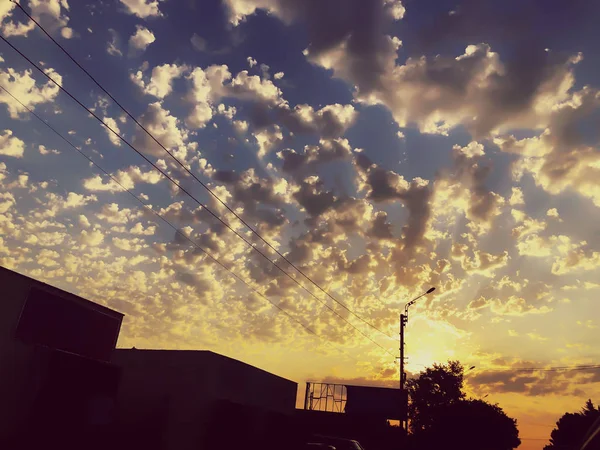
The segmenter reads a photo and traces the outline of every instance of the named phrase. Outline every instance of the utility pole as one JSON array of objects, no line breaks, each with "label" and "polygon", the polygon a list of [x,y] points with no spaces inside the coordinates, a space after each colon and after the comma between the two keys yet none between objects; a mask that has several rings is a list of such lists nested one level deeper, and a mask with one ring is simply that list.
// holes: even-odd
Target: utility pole
[{"label": "utility pole", "polygon": [[405,363],[404,348],[405,347],[404,340],[404,332],[408,317],[406,314],[400,314],[400,345],[399,349],[400,353],[400,377],[399,381],[400,395],[401,406],[400,404],[400,428],[407,431],[407,406],[408,408],[407,396],[405,390],[405,383],[406,377],[404,367]]},{"label": "utility pole", "polygon": [[400,372],[400,378],[399,382],[401,402],[400,409],[400,426],[406,434],[408,431],[408,395],[405,388],[406,374],[404,369],[405,363],[405,352],[404,333],[408,318],[408,308],[412,305],[419,299],[435,291],[436,287],[432,287],[425,292],[412,300],[405,305],[404,314],[400,314]]}]

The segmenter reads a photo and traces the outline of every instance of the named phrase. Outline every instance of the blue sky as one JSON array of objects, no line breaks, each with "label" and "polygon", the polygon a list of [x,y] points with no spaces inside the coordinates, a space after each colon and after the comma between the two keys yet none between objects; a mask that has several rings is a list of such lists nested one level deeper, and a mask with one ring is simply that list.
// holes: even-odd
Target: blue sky
[{"label": "blue sky", "polygon": [[[398,312],[405,301],[434,285],[437,293],[416,305],[409,328],[409,371],[453,357],[477,368],[468,383],[473,395],[488,395],[522,421],[521,436],[541,434],[526,421],[545,422],[544,438],[559,414],[598,393],[598,376],[537,373],[535,382],[522,384],[513,368],[595,363],[600,259],[600,157],[597,128],[600,111],[597,7],[582,1],[570,2],[378,1],[190,0],[118,0],[110,1],[24,0],[20,3],[138,120],[196,176],[318,284],[383,333],[348,315],[284,262],[281,266],[315,296],[308,294],[211,217],[51,83],[4,43],[0,47],[0,83],[193,241],[227,265],[256,290],[287,311],[287,317],[206,258],[196,247],[147,211],[7,95],[0,92],[0,264],[126,312],[120,346],[212,349],[294,379],[332,379],[395,384],[394,354]],[[249,231],[182,169],[14,6],[1,0],[1,34],[212,211],[250,239]],[[279,256],[259,241],[256,246],[276,261]],[[342,313],[347,322],[334,316],[322,303]],[[539,441],[524,441],[523,448],[535,448]],[[490,374],[500,374],[496,384],[487,383]],[[312,336],[298,322],[317,331]]]}]

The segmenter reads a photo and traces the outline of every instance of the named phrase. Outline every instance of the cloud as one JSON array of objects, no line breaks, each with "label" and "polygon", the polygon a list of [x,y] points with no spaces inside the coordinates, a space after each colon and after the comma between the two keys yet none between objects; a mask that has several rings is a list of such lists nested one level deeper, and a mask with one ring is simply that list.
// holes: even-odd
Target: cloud
[{"label": "cloud", "polygon": [[231,81],[229,88],[230,95],[243,100],[259,101],[265,104],[274,106],[283,104],[282,91],[269,80],[263,79],[255,75],[249,75],[247,70],[243,70],[238,73]]},{"label": "cloud", "polygon": [[195,33],[194,33],[190,39],[190,41],[195,50],[200,51],[198,52],[203,52],[207,51],[207,42],[206,40]]},{"label": "cloud", "polygon": [[[156,170],[151,170],[145,173],[139,166],[131,166],[125,169],[118,170],[113,176],[125,189],[133,190],[138,183],[156,184],[162,180],[163,176]],[[100,175],[97,175],[83,180],[83,186],[88,190],[94,192],[100,192],[104,191],[111,192],[119,192],[123,190],[118,184],[111,180],[105,183]]]},{"label": "cloud", "polygon": [[132,239],[113,237],[112,240],[112,244],[117,248],[121,250],[133,252],[138,252],[146,247],[145,241],[139,238],[130,238]]},{"label": "cloud", "polygon": [[571,250],[564,256],[560,256],[556,258],[552,266],[552,273],[556,275],[563,275],[571,272],[584,271],[588,271],[596,269],[600,266],[600,252],[592,251],[587,251],[582,248],[576,248]]},{"label": "cloud", "polygon": [[[430,202],[433,192],[428,181],[418,177],[409,182],[396,172],[384,169],[375,164],[362,152],[358,152],[355,157],[355,165],[358,169],[358,185],[359,191],[364,191],[368,200],[379,203],[385,203],[399,201],[407,208],[409,214],[406,224],[402,229],[404,250],[411,251],[423,242],[431,214]],[[403,263],[406,256],[399,253],[397,263]]]},{"label": "cloud", "polygon": [[538,306],[528,303],[523,297],[511,296],[505,301],[498,299],[492,299],[488,301],[488,306],[490,307],[490,311],[497,315],[506,316],[520,316],[532,314],[545,314],[551,312],[553,309],[545,305]]},{"label": "cloud", "polygon": [[140,18],[145,19],[151,17],[159,17],[163,15],[159,9],[159,4],[158,0],[120,0],[121,3],[126,7],[126,11],[130,14],[134,15]]},{"label": "cloud", "polygon": [[295,105],[294,109],[284,108],[280,109],[280,113],[283,123],[287,126],[289,130],[295,133],[314,133],[326,138],[341,136],[352,126],[358,115],[355,109],[352,105],[346,105],[336,104],[328,105],[316,111],[310,106],[305,104]]},{"label": "cloud", "polygon": [[186,65],[164,64],[159,66],[155,66],[152,70],[149,82],[144,81],[144,73],[140,70],[135,73],[130,74],[130,78],[136,85],[140,87],[145,94],[153,96],[160,99],[164,98],[172,92],[173,88],[173,83],[176,78],[182,77],[188,69]]},{"label": "cloud", "polygon": [[231,74],[225,65],[214,65],[203,69],[199,67],[194,68],[188,78],[191,80],[191,88],[187,94],[187,99],[193,104],[193,108],[186,118],[185,123],[192,128],[202,128],[213,118],[213,104],[224,95],[224,83],[231,79]]},{"label": "cloud", "polygon": [[509,200],[509,204],[512,206],[524,205],[525,203],[523,195],[523,193],[520,187],[513,187],[511,192],[512,192],[510,197]]},{"label": "cloud", "polygon": [[80,208],[85,206],[98,200],[95,195],[86,196],[75,192],[69,192],[66,197],[50,192],[45,192],[44,199],[39,201],[44,203],[44,209],[40,211],[36,211],[33,215],[36,219],[41,219],[54,217],[67,210]]},{"label": "cloud", "polygon": [[434,219],[442,223],[449,218],[460,214],[469,220],[467,227],[471,233],[479,235],[489,232],[495,219],[501,212],[501,207],[505,202],[503,197],[489,190],[487,180],[492,168],[481,156],[482,149],[479,144],[471,142],[467,147],[453,146],[453,166],[449,169],[442,169],[438,174],[434,184],[432,200],[434,215]]},{"label": "cloud", "polygon": [[232,120],[235,115],[237,111],[237,109],[233,106],[228,107],[224,104],[220,103],[222,104],[219,104],[217,110],[218,114],[222,115],[226,117],[230,120]]},{"label": "cloud", "polygon": [[[66,14],[69,10],[69,6],[67,0],[30,0],[28,4],[31,16],[52,34],[59,30],[62,37],[69,40],[73,35],[73,30],[66,26],[70,18]],[[10,18],[12,14],[14,5],[4,5],[0,9],[0,27],[4,35],[8,37],[13,36],[27,36],[29,32],[35,28],[35,24],[29,20],[25,23],[10,21],[6,21],[2,23],[4,19]]]},{"label": "cloud", "polygon": [[[538,361],[527,361],[510,358],[500,358],[493,362],[493,366],[480,371],[468,377],[468,384],[474,388],[480,395],[492,393],[517,393],[538,398],[544,396],[572,396],[581,397],[580,386],[597,382],[597,372],[581,370],[546,371],[542,370],[523,370],[535,367],[546,367],[546,363]],[[493,367],[497,365],[501,367]]]},{"label": "cloud", "polygon": [[68,27],[65,27],[61,29],[61,36],[66,39],[70,39],[73,38],[74,34],[74,32],[72,28]]},{"label": "cloud", "polygon": [[[139,120],[142,125],[164,146],[172,152],[178,152],[179,155],[185,157],[187,150],[186,142],[188,138],[188,133],[184,128],[180,128],[178,119],[175,116],[171,115],[169,110],[164,109],[159,101],[149,104],[146,110],[142,115]],[[164,150],[145,133],[143,131],[137,130],[133,140],[133,145],[145,152],[154,156],[164,156]]]},{"label": "cloud", "polygon": [[117,203],[111,203],[103,205],[103,206],[100,212],[96,214],[96,217],[101,220],[105,221],[110,224],[117,224],[121,225],[129,223],[128,222],[137,218],[141,215],[141,211],[137,211],[127,208],[120,208]]},{"label": "cloud", "polygon": [[[547,55],[541,55],[534,61],[523,62],[522,66],[510,67],[503,65],[498,54],[492,51],[488,44],[468,45],[464,54],[454,58],[439,57],[431,58],[409,58],[404,65],[392,68],[381,79],[382,86],[368,95],[359,98],[370,104],[380,103],[388,106],[399,126],[405,126],[410,123],[417,123],[422,132],[445,134],[452,128],[460,124],[465,125],[474,136],[484,136],[499,129],[519,126],[535,128],[545,125],[548,119],[547,108],[566,96],[565,79],[572,78],[570,66],[575,60],[553,62]],[[436,96],[430,95],[435,90]]]},{"label": "cloud", "polygon": [[[552,105],[564,100],[573,83],[572,66],[581,60],[580,56],[566,57],[539,49],[532,45],[520,45],[514,58],[505,63],[487,44],[468,45],[463,54],[453,58],[444,56],[408,58],[404,64],[396,65],[397,51],[402,44],[400,39],[384,34],[390,23],[403,17],[404,9],[401,3],[378,0],[369,2],[368,6],[357,0],[346,1],[314,2],[271,0],[223,0],[229,11],[230,23],[237,25],[261,8],[286,23],[303,22],[309,31],[308,40],[310,44],[305,53],[309,61],[333,71],[334,75],[355,87],[355,98],[367,104],[381,104],[386,106],[401,127],[415,122],[422,132],[447,134],[449,130],[459,125],[465,125],[476,138],[504,129],[524,127],[536,128],[545,126]],[[343,9],[345,14],[336,14]]]},{"label": "cloud", "polygon": [[318,176],[314,175],[303,180],[300,185],[299,188],[293,195],[296,200],[306,212],[309,216],[316,217],[321,215],[326,211],[334,206],[337,200],[335,196],[332,192],[325,189],[323,181],[318,178]]},{"label": "cloud", "polygon": [[383,35],[382,30],[390,23],[403,17],[404,9],[400,1],[376,0],[366,3],[359,0],[339,0],[324,2],[307,2],[300,0],[287,1],[281,0],[224,0],[229,12],[229,19],[232,24],[237,26],[249,16],[255,13],[257,9],[263,9],[279,18],[287,24],[295,22],[304,22],[309,33],[307,41],[311,43],[305,53],[309,60],[328,69],[334,69],[336,75],[345,75],[352,83],[364,90],[369,85],[375,83],[379,74],[385,71],[386,65],[394,52],[395,45],[390,38]]},{"label": "cloud", "polygon": [[[513,164],[513,178],[518,181],[526,174],[530,174],[537,185],[555,196],[566,191],[571,191],[591,200],[596,206],[600,206],[600,156],[594,147],[587,144],[580,130],[580,125],[600,108],[600,92],[586,86],[581,90],[573,92],[560,103],[553,105],[549,114],[549,122],[543,132],[531,138],[517,139],[511,135],[497,137],[494,141],[503,152],[520,156]],[[571,78],[569,87],[575,82]]]},{"label": "cloud", "polygon": [[[121,146],[122,142],[119,137],[106,127],[103,127],[106,132],[111,143],[116,146]],[[109,117],[104,117],[103,121],[113,130],[120,135],[121,133],[117,123],[113,118]]]},{"label": "cloud", "polygon": [[538,341],[546,341],[549,339],[546,337],[542,336],[537,333],[533,332],[530,332],[526,334],[531,340]]},{"label": "cloud", "polygon": [[80,236],[80,242],[85,245],[88,245],[94,247],[99,246],[104,240],[104,234],[99,230],[93,230],[88,232],[87,230],[82,230]]},{"label": "cloud", "polygon": [[134,235],[138,235],[151,236],[155,234],[157,227],[154,225],[149,226],[145,228],[143,226],[141,222],[137,222],[128,232]]},{"label": "cloud", "polygon": [[149,45],[155,41],[155,37],[153,33],[145,27],[136,24],[136,31],[129,39],[129,45],[130,51],[136,52],[141,52],[145,50]]},{"label": "cloud", "polygon": [[392,225],[387,221],[388,217],[387,213],[384,211],[378,211],[375,215],[372,225],[372,227],[368,230],[367,235],[373,237],[377,239],[393,239],[392,229]]},{"label": "cloud", "polygon": [[484,149],[483,145],[475,141],[471,141],[468,145],[464,147],[460,147],[459,145],[454,145],[453,150],[456,154],[468,159],[483,156],[485,155]]},{"label": "cloud", "polygon": [[38,147],[38,150],[41,155],[44,155],[53,154],[57,155],[61,153],[59,150],[53,149],[49,149],[45,147],[46,146],[40,144]]},{"label": "cloud", "polygon": [[78,224],[83,228],[87,229],[91,227],[91,225],[89,221],[85,215],[81,214],[78,219]]},{"label": "cloud", "polygon": [[239,120],[234,120],[233,123],[233,127],[235,131],[239,134],[245,134],[248,130],[248,122]]},{"label": "cloud", "polygon": [[22,158],[24,153],[24,141],[14,136],[11,130],[5,130],[0,136],[0,155],[9,156],[17,158]]},{"label": "cloud", "polygon": [[250,67],[251,68],[252,68],[258,64],[256,60],[250,56],[246,59]]},{"label": "cloud", "polygon": [[270,178],[262,178],[257,176],[254,169],[249,169],[239,173],[231,171],[216,171],[213,176],[213,180],[223,183],[227,186],[228,201],[237,206],[242,206],[245,217],[256,220],[260,228],[269,228],[278,227],[284,224],[286,220],[281,210],[281,206],[286,203],[285,192],[281,192],[278,188],[277,184]]},{"label": "cloud", "polygon": [[452,247],[452,258],[461,262],[461,266],[464,271],[468,273],[478,274],[490,278],[494,276],[496,271],[497,270],[507,265],[509,260],[508,251],[505,251],[497,255],[493,255],[489,253],[474,249],[472,258],[462,251],[463,250],[459,244],[455,243]]},{"label": "cloud", "polygon": [[107,43],[106,50],[109,55],[114,56],[123,56],[123,54],[119,47],[120,43],[120,38],[118,32],[111,28],[109,28],[108,31],[111,37]]},{"label": "cloud", "polygon": [[[59,92],[59,87],[50,81],[40,86],[37,85],[31,70],[26,70],[22,72],[18,72],[9,67],[6,71],[0,69],[0,83],[27,107],[34,110],[37,105],[54,102]],[[11,118],[16,119],[23,118],[27,110],[4,91],[0,91],[0,103],[6,104]],[[62,84],[62,76],[53,69],[48,68],[43,71],[55,80],[58,84]]]},{"label": "cloud", "polygon": [[274,74],[274,78],[275,80],[279,80],[283,78],[284,76],[284,72],[278,72]]},{"label": "cloud", "polygon": [[274,147],[278,145],[283,142],[283,135],[281,129],[278,125],[273,125],[271,128],[262,130],[254,134],[256,140],[258,145],[258,154],[257,154],[259,158],[264,158],[269,151]]},{"label": "cloud", "polygon": [[7,212],[16,204],[16,199],[15,201],[14,195],[8,192],[3,192],[5,193],[0,193],[0,214],[3,214]]}]

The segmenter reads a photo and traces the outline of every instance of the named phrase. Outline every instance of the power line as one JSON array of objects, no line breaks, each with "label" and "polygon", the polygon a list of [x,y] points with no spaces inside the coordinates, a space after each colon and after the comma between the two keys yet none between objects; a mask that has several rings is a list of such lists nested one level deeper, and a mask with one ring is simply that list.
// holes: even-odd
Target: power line
[{"label": "power line", "polygon": [[[214,262],[224,269],[255,293],[275,307],[289,318],[301,326],[307,331],[327,343],[333,346],[331,342],[325,339],[308,326],[293,316],[278,304],[271,300],[247,282],[218,259],[212,255],[196,242],[174,225],[167,219],[138,196],[131,190],[125,187],[119,180],[98,164],[52,126],[31,109],[23,103],[7,89],[0,84],[0,88],[4,91],[24,108],[81,155],[118,185],[124,191],[128,193],[140,203],[147,210],[155,215],[170,227],[178,234],[184,238],[210,258]],[[349,353],[342,349],[333,347],[351,357]]]},{"label": "power line", "polygon": [[488,371],[495,372],[509,371],[514,372],[531,372],[535,371],[548,372],[563,371],[586,370],[596,370],[600,369],[600,365],[595,364],[593,365],[564,366],[550,367],[543,367],[515,368],[495,369],[491,369]]},{"label": "power line", "polygon": [[34,67],[50,81],[79,105],[117,137],[140,156],[162,175],[218,220],[239,238],[243,240],[247,245],[276,267],[280,271],[301,288],[341,319],[357,331],[364,337],[382,349],[387,353],[395,357],[395,355],[375,341],[369,336],[350,322],[325,302],[320,299],[297,280],[279,266],[264,253],[245,238],[209,208],[197,199],[186,189],[163,170],[161,169],[128,141],[107,124],[96,114],[83,104],[79,100],[23,53],[13,45],[3,36],[0,36],[1,39]]},{"label": "power line", "polygon": [[[40,30],[60,48],[68,57],[75,64],[117,105],[157,144],[183,169],[191,176],[246,227],[280,257],[306,279],[332,300],[368,326],[391,339],[394,339],[390,335],[368,321],[351,309],[344,303],[338,300],[311,278],[285,256],[275,247],[269,242],[239,215],[211,189],[202,181],[184,164],[170,151],[149,132],[139,121],[106,90],[76,59],[38,23],[20,4],[13,0],[9,1],[15,3],[22,12],[40,28]],[[256,250],[252,244],[245,242],[249,245]],[[205,207],[208,211],[212,213],[209,209]],[[276,265],[272,260],[271,262]]]},{"label": "power line", "polygon": [[87,107],[65,88],[44,71],[35,63],[8,41],[4,36],[0,35],[0,39],[7,44],[61,90],[117,137],[140,156],[162,175],[199,205],[207,211],[249,246],[305,291],[364,337],[390,355],[395,356],[394,354],[373,339],[341,315],[325,302],[320,299],[297,280],[280,267],[266,255],[235,230],[226,222],[195,197],[179,183],[163,170],[156,165],[146,156],[101,119],[101,118]]}]

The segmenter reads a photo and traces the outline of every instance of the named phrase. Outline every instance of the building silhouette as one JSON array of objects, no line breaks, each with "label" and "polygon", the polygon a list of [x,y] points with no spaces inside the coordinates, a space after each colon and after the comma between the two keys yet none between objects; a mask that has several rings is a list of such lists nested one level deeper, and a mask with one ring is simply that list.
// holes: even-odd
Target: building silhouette
[{"label": "building silhouette", "polygon": [[0,304],[0,402],[0,443],[9,443],[4,448],[33,448],[40,442],[58,441],[67,447],[81,440],[83,435],[100,434],[111,424],[120,374],[120,369],[110,362],[124,315],[110,309],[4,268],[0,267],[0,282],[3,292]]},{"label": "building silhouette", "polygon": [[150,424],[154,436],[147,445],[153,445],[164,450],[183,450],[203,448],[236,448],[240,445],[247,447],[250,443],[263,441],[275,431],[277,421],[284,422],[294,414],[297,389],[296,383],[233,359],[208,351],[118,349],[114,354],[113,362],[123,370],[118,396],[118,419],[124,430],[123,439],[133,444]]}]

